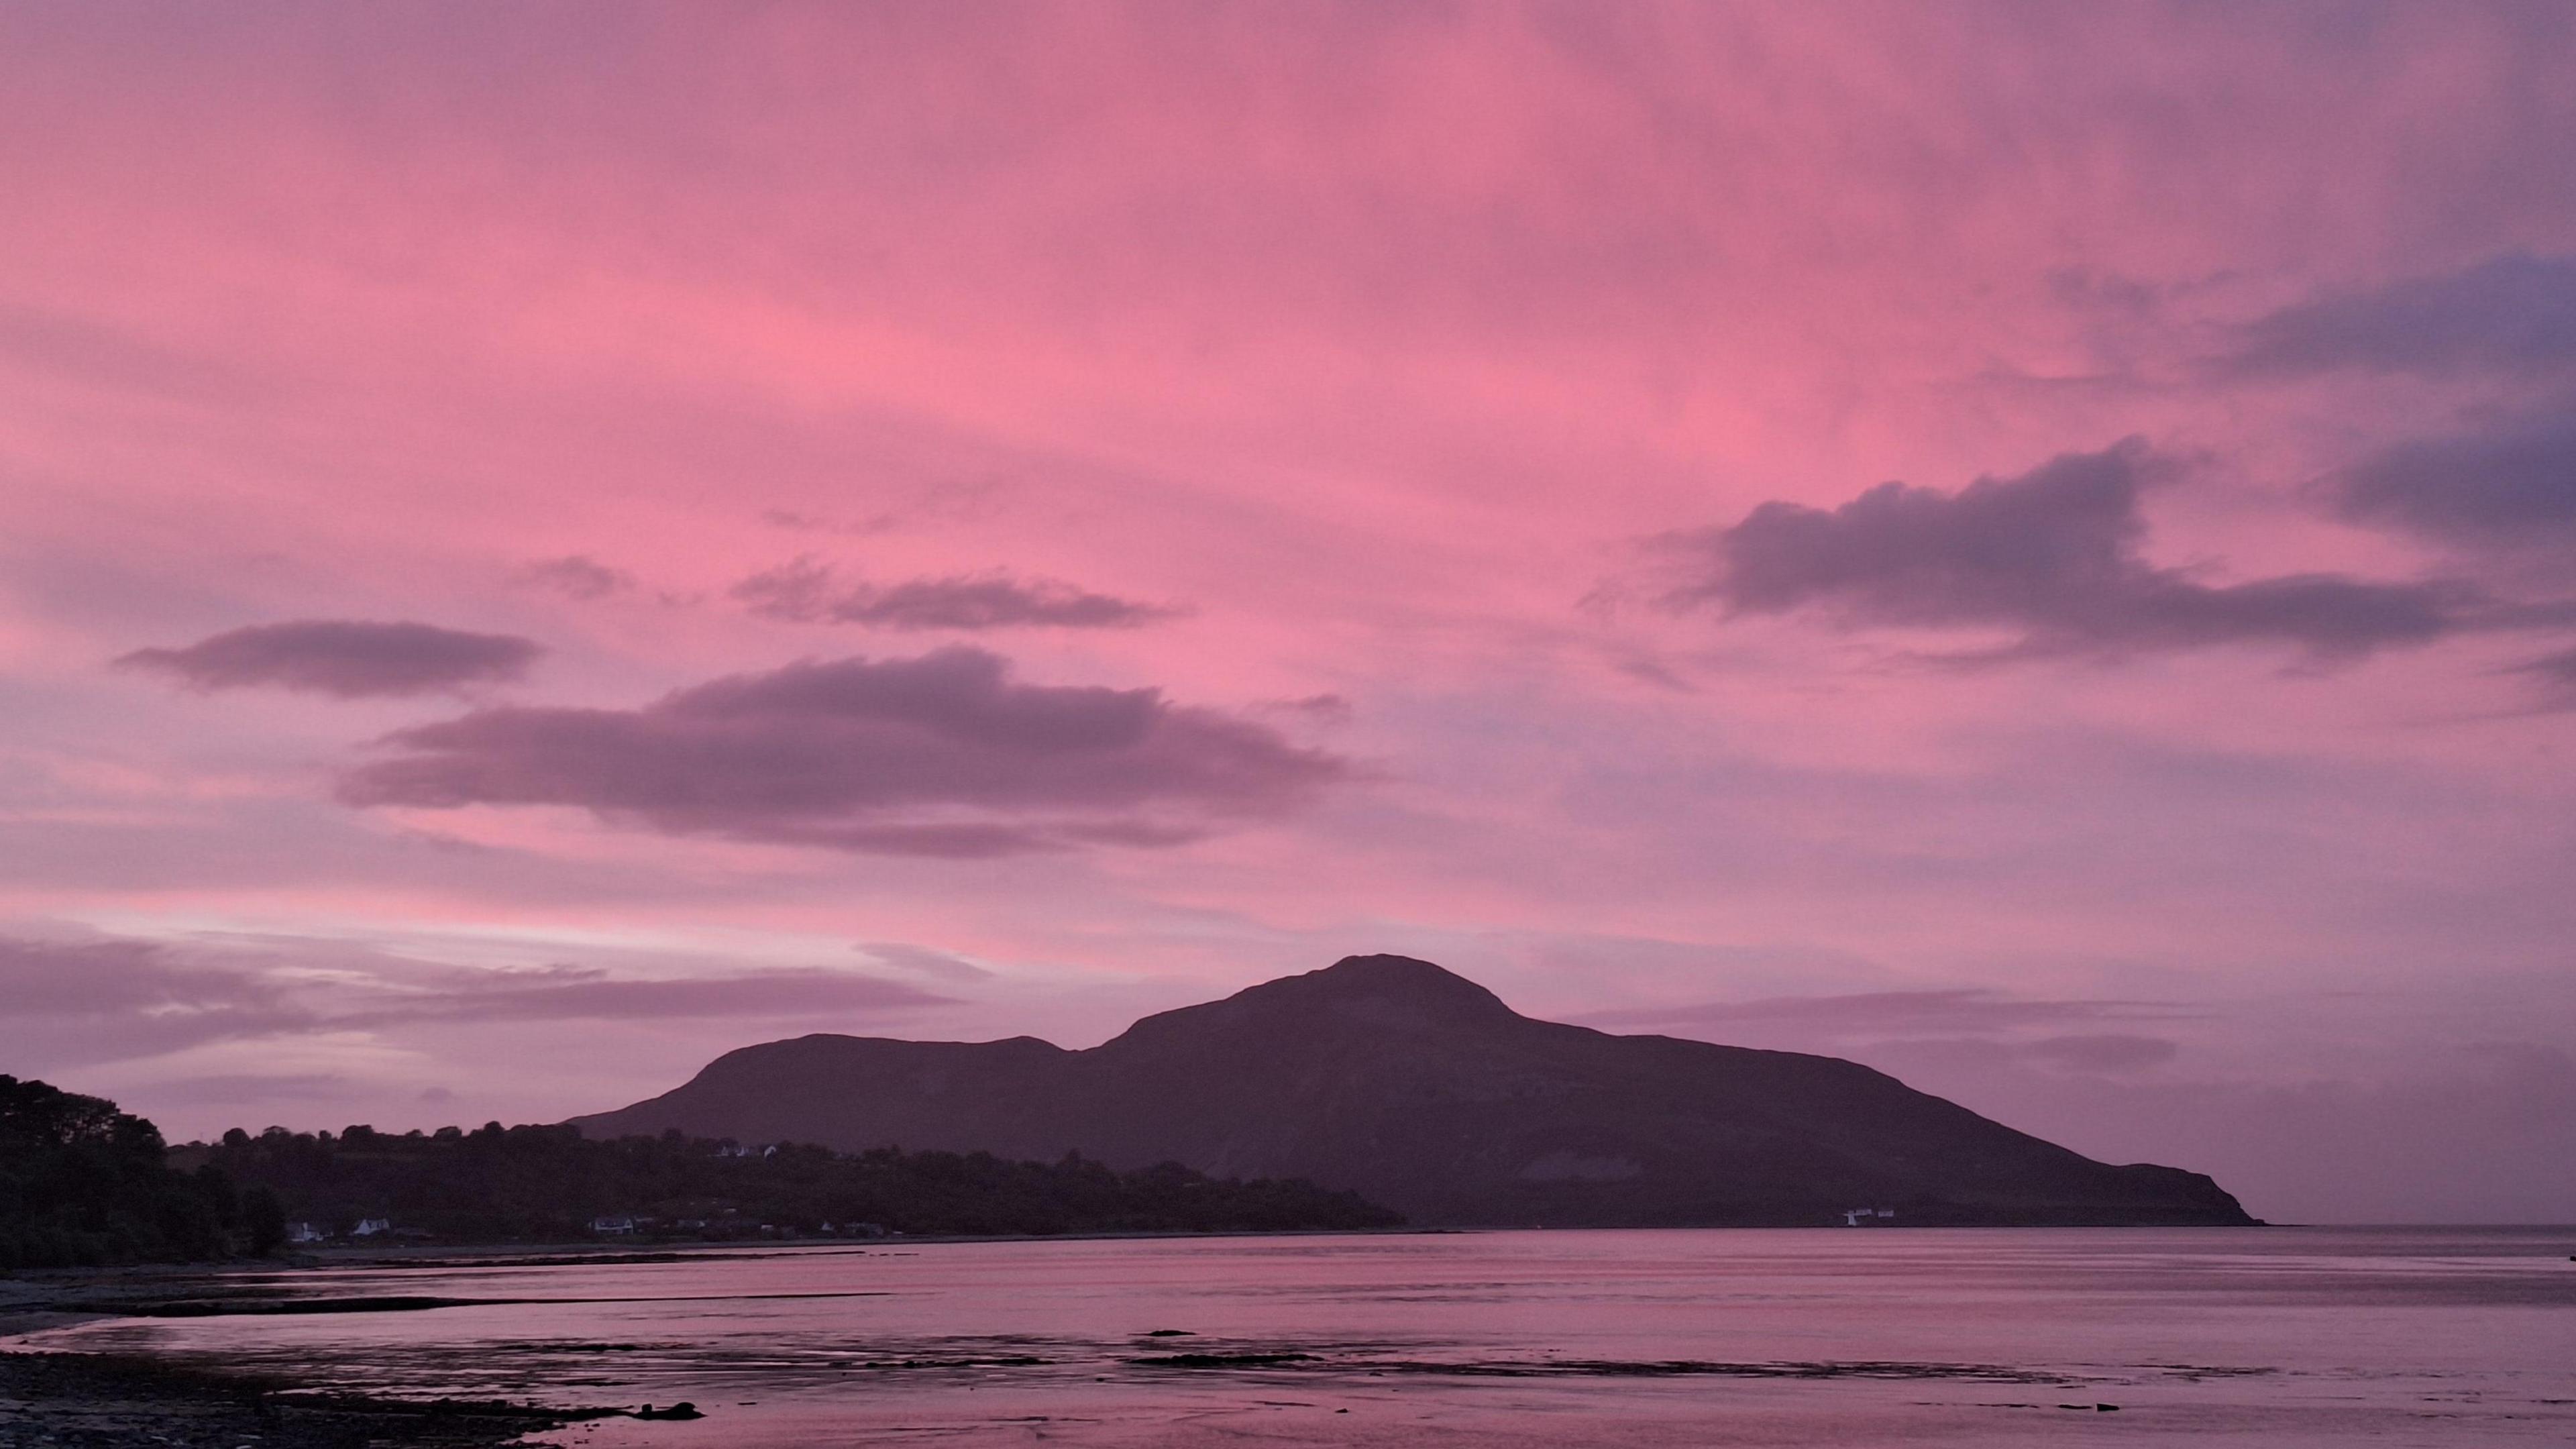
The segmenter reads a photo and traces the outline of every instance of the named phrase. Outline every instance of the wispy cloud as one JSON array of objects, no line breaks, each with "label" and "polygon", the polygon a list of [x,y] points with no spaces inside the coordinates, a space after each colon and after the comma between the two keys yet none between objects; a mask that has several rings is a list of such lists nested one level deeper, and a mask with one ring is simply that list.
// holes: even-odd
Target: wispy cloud
[{"label": "wispy cloud", "polygon": [[1177,608],[1117,598],[1051,579],[1022,580],[1004,572],[915,579],[890,585],[843,582],[831,568],[806,558],[746,578],[731,588],[731,596],[762,616],[792,621],[847,624],[903,630],[975,631],[1008,628],[1132,628],[1178,616]]},{"label": "wispy cloud", "polygon": [[2177,1008],[2150,1003],[2114,1000],[2052,1000],[2019,998],[1985,988],[1945,988],[1762,998],[1593,1014],[1581,1020],[1599,1026],[1700,1026],[1775,1023],[1828,1033],[1856,1033],[1993,1031],[2040,1025],[2166,1017],[2179,1014]]},{"label": "wispy cloud", "polygon": [[631,573],[601,563],[586,554],[574,554],[532,562],[517,572],[516,579],[521,584],[554,592],[576,600],[593,600],[631,591],[637,586]]},{"label": "wispy cloud", "polygon": [[[215,1044],[357,1032],[384,1033],[441,1023],[574,1022],[766,1019],[789,1021],[871,1018],[954,1004],[955,998],[876,974],[823,967],[778,967],[638,976],[585,965],[493,969],[433,965],[351,951],[319,968],[309,951],[198,949],[119,936],[77,941],[0,936],[0,1046],[74,1062],[147,1058]],[[275,1096],[272,1078],[261,1078],[234,1084],[243,1093]]]},{"label": "wispy cloud", "polygon": [[953,1000],[898,981],[820,968],[777,968],[689,978],[617,978],[602,969],[564,966],[537,970],[483,972],[453,975],[435,989],[412,993],[383,1007],[352,1012],[333,1021],[334,1026],[362,1026],[424,1021],[598,1021],[767,1017],[781,1018],[838,1013],[872,1014],[950,1004]]}]

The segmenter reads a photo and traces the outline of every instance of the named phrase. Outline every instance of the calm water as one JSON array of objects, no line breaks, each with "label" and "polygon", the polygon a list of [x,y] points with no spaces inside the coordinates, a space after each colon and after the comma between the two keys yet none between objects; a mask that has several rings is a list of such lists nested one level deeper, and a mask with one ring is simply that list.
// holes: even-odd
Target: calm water
[{"label": "calm water", "polygon": [[283,1275],[293,1293],[324,1297],[397,1293],[527,1301],[404,1312],[95,1323],[35,1336],[37,1344],[213,1358],[371,1390],[625,1404],[691,1399],[711,1416],[697,1423],[616,1422],[563,1430],[545,1442],[593,1446],[822,1446],[848,1443],[1208,1445],[1790,1445],[2212,1442],[2270,1446],[2576,1444],[2576,1231],[2275,1229],[2176,1231],[1640,1231],[1105,1242],[938,1244],[633,1265],[458,1267]]}]

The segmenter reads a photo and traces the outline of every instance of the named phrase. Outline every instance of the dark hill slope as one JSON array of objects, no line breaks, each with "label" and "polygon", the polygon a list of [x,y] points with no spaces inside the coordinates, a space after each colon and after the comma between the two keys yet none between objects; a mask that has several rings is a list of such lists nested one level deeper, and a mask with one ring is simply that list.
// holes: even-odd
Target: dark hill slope
[{"label": "dark hill slope", "polygon": [[1487,990],[1424,961],[1372,955],[1146,1019],[1101,1047],[1071,1053],[1030,1038],[967,1045],[816,1035],[728,1052],[675,1092],[574,1123],[592,1137],[679,1130],[746,1141],[803,1140],[851,1150],[890,1145],[1049,1160],[1071,1149],[1124,1168],[1171,1160],[1218,1176],[1303,1177],[1389,1205],[1421,1224],[1677,1225],[1831,1223],[1850,1207],[1891,1207],[1912,1223],[2183,1224],[2250,1222],[2234,1199],[2204,1176],[2161,1166],[2109,1166],[2002,1126],[1852,1062],[1649,1036],[1620,1036],[1518,1016]]}]

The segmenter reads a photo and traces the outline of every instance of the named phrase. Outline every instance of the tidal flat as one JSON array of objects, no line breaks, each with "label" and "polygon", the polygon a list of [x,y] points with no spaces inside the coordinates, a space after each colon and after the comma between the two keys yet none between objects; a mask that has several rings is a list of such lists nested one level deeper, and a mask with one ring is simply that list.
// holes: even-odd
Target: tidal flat
[{"label": "tidal flat", "polygon": [[[2576,1428],[2576,1229],[1669,1230],[927,1243],[819,1250],[466,1256],[232,1274],[127,1276],[114,1293],[55,1285],[53,1306],[98,1315],[29,1322],[0,1349],[104,1356],[157,1371],[292,1386],[283,1399],[381,1406],[372,1439],[258,1437],[262,1445],[355,1442],[762,1448],[870,1443],[1673,1445],[2223,1442],[2250,1445],[2565,1443]],[[440,1404],[497,1407],[491,1420],[434,1427],[486,1438],[421,1438],[438,1414],[399,1408]],[[682,1400],[701,1418],[631,1418]]]}]

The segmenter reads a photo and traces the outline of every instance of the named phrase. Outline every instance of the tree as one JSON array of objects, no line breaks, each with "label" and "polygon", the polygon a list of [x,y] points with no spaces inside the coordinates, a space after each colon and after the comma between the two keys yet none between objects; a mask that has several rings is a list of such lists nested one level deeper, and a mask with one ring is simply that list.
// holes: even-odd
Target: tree
[{"label": "tree", "polygon": [[88,1265],[130,1261],[186,1261],[222,1257],[229,1249],[227,1226],[237,1219],[238,1205],[230,1180],[221,1172],[184,1175],[166,1166],[163,1136],[153,1124],[103,1099],[65,1092],[48,1084],[0,1075],[0,1267]]},{"label": "tree", "polygon": [[284,1244],[286,1236],[286,1217],[283,1202],[272,1188],[263,1185],[253,1187],[242,1198],[243,1222],[248,1241],[248,1250],[254,1256],[267,1257]]}]

